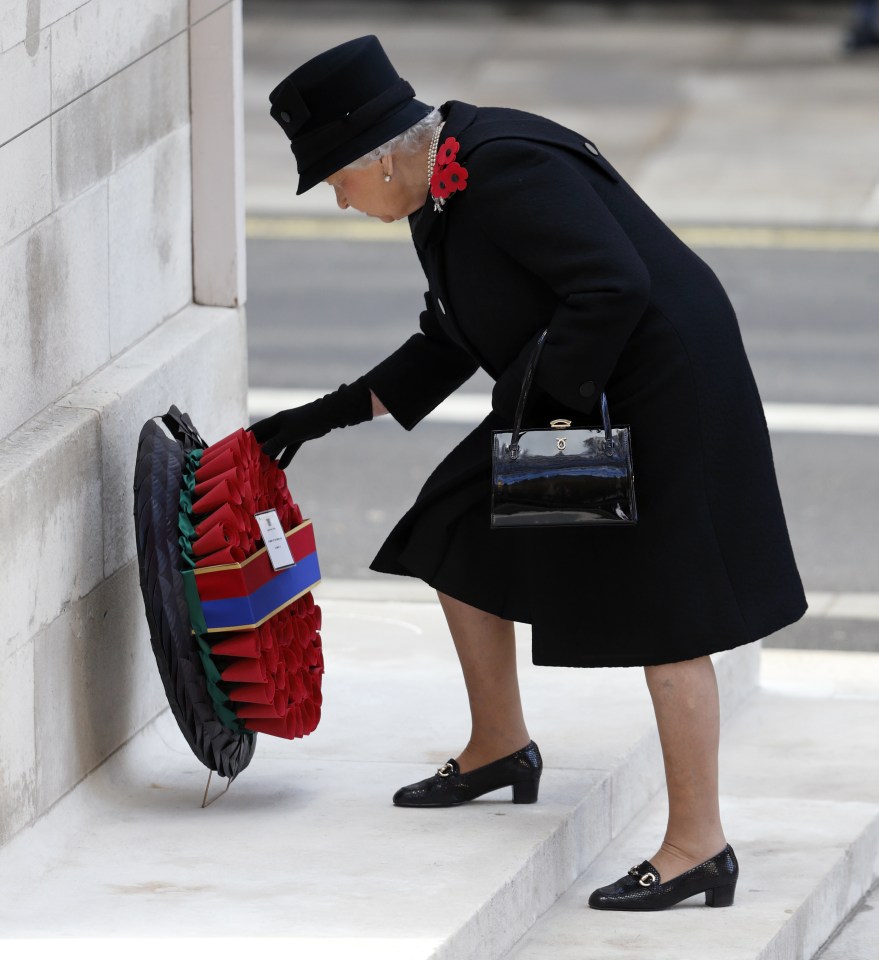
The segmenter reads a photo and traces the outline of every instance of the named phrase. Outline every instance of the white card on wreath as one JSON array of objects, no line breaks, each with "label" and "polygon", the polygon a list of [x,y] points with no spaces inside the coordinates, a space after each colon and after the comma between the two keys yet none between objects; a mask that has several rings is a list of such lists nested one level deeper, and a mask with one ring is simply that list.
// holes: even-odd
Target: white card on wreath
[{"label": "white card on wreath", "polygon": [[255,514],[270,561],[274,570],[280,571],[296,564],[276,510],[272,509]]}]

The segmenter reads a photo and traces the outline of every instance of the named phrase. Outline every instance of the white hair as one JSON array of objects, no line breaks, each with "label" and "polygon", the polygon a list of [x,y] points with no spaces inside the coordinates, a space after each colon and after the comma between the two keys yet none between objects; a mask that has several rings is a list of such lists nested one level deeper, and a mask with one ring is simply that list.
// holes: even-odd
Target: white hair
[{"label": "white hair", "polygon": [[369,166],[382,158],[394,152],[415,153],[429,143],[436,129],[444,121],[439,109],[434,109],[426,116],[400,134],[347,165],[345,169],[361,169]]}]

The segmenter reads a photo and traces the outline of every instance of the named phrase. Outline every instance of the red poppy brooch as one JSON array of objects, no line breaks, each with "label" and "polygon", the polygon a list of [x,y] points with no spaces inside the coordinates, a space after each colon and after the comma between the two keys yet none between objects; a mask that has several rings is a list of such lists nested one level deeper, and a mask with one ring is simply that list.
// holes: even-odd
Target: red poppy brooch
[{"label": "red poppy brooch", "polygon": [[437,149],[431,171],[429,183],[431,196],[434,202],[434,208],[436,212],[441,212],[448,198],[456,192],[464,190],[467,185],[468,171],[456,160],[460,146],[459,142],[453,137],[448,137]]}]

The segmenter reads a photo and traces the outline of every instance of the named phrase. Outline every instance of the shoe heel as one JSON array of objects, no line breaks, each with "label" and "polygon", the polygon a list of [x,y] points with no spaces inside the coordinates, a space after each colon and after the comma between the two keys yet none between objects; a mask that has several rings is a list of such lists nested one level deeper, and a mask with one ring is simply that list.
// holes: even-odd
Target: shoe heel
[{"label": "shoe heel", "polygon": [[536,779],[517,782],[512,785],[513,799],[513,803],[521,804],[530,803],[535,803],[538,798],[539,778]]},{"label": "shoe heel", "polygon": [[710,907],[728,907],[733,905],[736,884],[735,882],[710,889],[706,891],[706,905]]}]

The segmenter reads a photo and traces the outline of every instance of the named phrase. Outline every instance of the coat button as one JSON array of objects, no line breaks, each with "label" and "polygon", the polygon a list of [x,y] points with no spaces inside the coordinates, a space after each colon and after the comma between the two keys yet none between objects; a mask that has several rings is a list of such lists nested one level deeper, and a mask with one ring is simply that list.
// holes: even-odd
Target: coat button
[{"label": "coat button", "polygon": [[437,299],[437,303],[440,310],[443,315],[447,314],[446,313],[446,310],[442,301],[438,296]]},{"label": "coat button", "polygon": [[280,119],[285,123],[289,123],[291,118],[288,112],[284,111],[280,113]]},{"label": "coat button", "polygon": [[588,141],[584,141],[584,146],[594,155],[599,155],[599,152],[596,146],[592,143]]},{"label": "coat button", "polygon": [[580,397],[587,398],[595,394],[595,386],[594,382],[590,380],[580,385],[579,390]]}]

